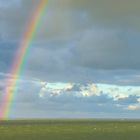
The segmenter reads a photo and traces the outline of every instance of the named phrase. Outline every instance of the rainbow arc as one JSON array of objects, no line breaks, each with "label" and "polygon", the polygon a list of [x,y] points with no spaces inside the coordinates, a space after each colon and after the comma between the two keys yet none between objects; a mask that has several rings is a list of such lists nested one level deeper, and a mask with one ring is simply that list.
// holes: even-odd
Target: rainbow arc
[{"label": "rainbow arc", "polygon": [[26,62],[26,59],[28,55],[30,48],[32,45],[32,43],[37,31],[39,30],[41,23],[43,17],[46,11],[47,6],[48,2],[48,0],[39,0],[38,6],[37,6],[32,15],[29,19],[25,32],[24,31],[23,36],[20,44],[15,56],[12,67],[11,68],[11,72],[10,72],[13,77],[14,75],[14,79],[9,78],[7,81],[7,83],[4,95],[2,101],[2,103],[0,107],[0,119],[8,119],[10,114],[10,111],[12,103],[14,96],[16,96],[16,92],[18,81],[20,74],[23,69]]}]

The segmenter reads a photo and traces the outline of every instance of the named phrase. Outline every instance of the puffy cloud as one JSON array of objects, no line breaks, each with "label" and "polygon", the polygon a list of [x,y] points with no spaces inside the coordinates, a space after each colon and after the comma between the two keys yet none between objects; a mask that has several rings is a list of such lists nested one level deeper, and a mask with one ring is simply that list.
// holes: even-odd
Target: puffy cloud
[{"label": "puffy cloud", "polygon": [[[140,106],[139,103],[140,94],[139,93],[139,87],[135,86],[127,86],[109,85],[100,83],[67,83],[61,82],[51,83],[34,78],[32,79],[21,79],[19,82],[16,95],[13,100],[13,104],[11,109],[14,114],[10,114],[14,117],[20,117],[22,113],[23,117],[46,117],[48,112],[52,117],[55,111],[56,117],[62,117],[66,111],[68,115],[70,112],[82,114],[90,117],[94,117],[94,114],[99,117],[104,114],[107,117],[112,116],[116,113],[120,114],[120,116],[116,114],[116,118],[121,116],[126,117],[126,113],[130,115],[133,111],[139,111]],[[4,79],[1,79],[1,92],[5,88],[5,84],[2,84]],[[72,114],[71,117],[80,117],[80,116]],[[66,114],[65,117],[69,117]],[[36,114],[40,113],[40,115]]]},{"label": "puffy cloud", "polygon": [[40,97],[44,97],[50,98],[54,96],[58,96],[58,97],[62,95],[62,96],[66,94],[66,95],[78,97],[77,98],[89,98],[101,97],[99,96],[103,97],[104,96],[111,99],[115,104],[126,105],[131,103],[132,104],[139,103],[140,93],[140,88],[137,86],[122,86],[114,85],[100,84],[86,83],[88,84],[72,83],[46,83],[41,89],[40,94],[39,92]]},{"label": "puffy cloud", "polygon": [[129,110],[133,110],[131,111],[136,110],[140,109],[140,106],[134,105],[130,105],[125,109]]},{"label": "puffy cloud", "polygon": [[74,84],[68,83],[48,83],[44,84],[44,85],[41,89],[39,95],[41,97],[43,97],[45,94],[45,92],[50,93],[53,97],[55,95],[59,95],[64,92],[70,91],[72,89],[73,85]]}]

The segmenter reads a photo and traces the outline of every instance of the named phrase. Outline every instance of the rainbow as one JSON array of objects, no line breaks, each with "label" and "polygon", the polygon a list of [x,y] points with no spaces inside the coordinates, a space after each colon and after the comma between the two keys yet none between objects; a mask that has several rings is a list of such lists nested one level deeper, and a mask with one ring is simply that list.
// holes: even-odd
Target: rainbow
[{"label": "rainbow", "polygon": [[23,36],[19,46],[19,48],[16,53],[11,69],[10,74],[14,77],[11,79],[12,78],[8,78],[4,95],[2,99],[2,103],[0,107],[0,119],[8,119],[10,114],[11,104],[12,106],[12,101],[16,93],[17,86],[19,79],[20,74],[23,69],[27,57],[35,35],[39,28],[42,20],[41,20],[43,16],[45,13],[47,7],[48,1],[49,0],[39,0],[38,6],[37,7],[34,11],[34,12],[30,18],[30,19],[27,24],[27,26],[25,32],[24,31]]}]

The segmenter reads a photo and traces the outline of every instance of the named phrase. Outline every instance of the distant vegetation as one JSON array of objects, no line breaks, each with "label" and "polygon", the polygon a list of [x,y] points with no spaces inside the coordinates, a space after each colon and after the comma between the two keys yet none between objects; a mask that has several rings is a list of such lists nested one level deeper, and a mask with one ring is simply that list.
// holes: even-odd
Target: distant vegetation
[{"label": "distant vegetation", "polygon": [[0,140],[139,140],[140,138],[140,121],[128,121],[110,120],[106,121],[96,120],[19,120],[15,121],[0,121]]}]

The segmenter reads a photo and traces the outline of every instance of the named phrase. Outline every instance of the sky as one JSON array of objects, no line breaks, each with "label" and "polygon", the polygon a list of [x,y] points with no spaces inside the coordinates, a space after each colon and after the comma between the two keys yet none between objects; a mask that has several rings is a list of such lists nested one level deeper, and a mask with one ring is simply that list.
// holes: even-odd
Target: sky
[{"label": "sky", "polygon": [[[10,118],[140,118],[140,54],[140,19],[139,15],[140,11],[140,1],[138,0],[58,0],[49,0],[48,3],[46,13],[45,13],[40,26],[32,42],[32,45],[26,60],[26,63],[20,75],[19,82],[16,95],[12,102]],[[3,97],[7,79],[14,80],[10,72],[14,57],[22,39],[22,35],[26,28],[26,26],[34,10],[38,5],[39,0],[0,0],[0,103]]]}]

